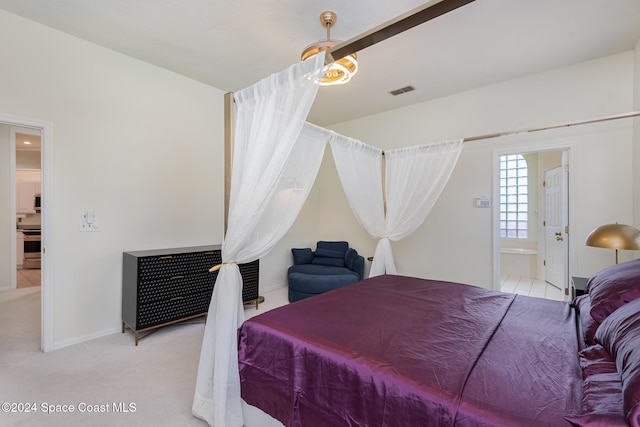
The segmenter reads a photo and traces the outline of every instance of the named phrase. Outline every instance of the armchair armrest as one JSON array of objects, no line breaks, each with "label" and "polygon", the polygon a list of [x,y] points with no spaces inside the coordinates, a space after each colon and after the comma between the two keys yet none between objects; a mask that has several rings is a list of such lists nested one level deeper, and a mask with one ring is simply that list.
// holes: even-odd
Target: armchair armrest
[{"label": "armchair armrest", "polygon": [[357,273],[359,277],[359,281],[363,279],[364,271],[364,257],[358,254],[356,250],[350,247],[345,254],[345,265],[351,270]]}]

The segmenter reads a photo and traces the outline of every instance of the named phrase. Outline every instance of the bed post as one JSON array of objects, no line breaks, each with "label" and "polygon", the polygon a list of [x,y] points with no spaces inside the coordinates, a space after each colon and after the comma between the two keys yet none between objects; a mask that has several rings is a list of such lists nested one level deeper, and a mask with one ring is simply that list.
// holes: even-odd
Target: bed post
[{"label": "bed post", "polygon": [[229,92],[224,95],[224,235],[226,235],[228,224],[229,208],[232,172],[233,160],[234,119],[234,101],[233,92]]}]

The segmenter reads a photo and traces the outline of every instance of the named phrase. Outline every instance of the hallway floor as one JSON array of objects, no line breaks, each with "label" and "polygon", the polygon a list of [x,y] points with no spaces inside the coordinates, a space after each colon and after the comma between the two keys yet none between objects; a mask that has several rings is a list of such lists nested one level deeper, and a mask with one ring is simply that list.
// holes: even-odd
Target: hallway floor
[{"label": "hallway floor", "polygon": [[564,295],[562,290],[544,281],[539,279],[525,278],[509,276],[503,276],[501,279],[501,291],[511,293],[547,299],[564,301]]},{"label": "hallway floor", "polygon": [[17,269],[17,281],[16,288],[24,288],[37,286],[41,285],[41,269]]}]

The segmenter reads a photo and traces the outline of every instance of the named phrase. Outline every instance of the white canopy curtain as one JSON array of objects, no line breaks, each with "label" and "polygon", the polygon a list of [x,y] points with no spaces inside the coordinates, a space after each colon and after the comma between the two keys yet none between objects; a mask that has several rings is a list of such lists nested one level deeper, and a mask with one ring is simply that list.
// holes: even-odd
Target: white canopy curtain
[{"label": "white canopy curtain", "polygon": [[[379,239],[384,236],[385,222],[384,202],[381,163],[382,159],[382,149],[370,146],[352,138],[336,134],[330,144],[339,177],[351,208],[358,222],[373,238]],[[377,260],[374,256],[374,265]]]},{"label": "white canopy curtain", "polygon": [[244,319],[242,296],[242,278],[237,264],[251,262],[267,254],[292,225],[308,194],[318,172],[326,143],[331,135],[328,131],[304,123],[318,90],[317,79],[322,76],[324,57],[324,52],[271,76],[235,94],[236,105],[234,151],[228,227],[222,246],[222,264],[215,284],[204,333],[192,410],[194,415],[217,427],[244,425],[241,407],[240,383],[237,356],[237,330]]},{"label": "white canopy curtain", "polygon": [[[385,194],[383,195],[380,163],[382,151],[352,139],[337,135],[331,143],[332,151],[340,178],[351,207],[358,221],[371,236],[379,240],[374,255],[369,277],[397,273],[390,241],[398,241],[412,233],[423,223],[445,186],[456,164],[463,145],[463,139],[452,141],[385,151]],[[386,213],[384,205],[386,195]]]}]

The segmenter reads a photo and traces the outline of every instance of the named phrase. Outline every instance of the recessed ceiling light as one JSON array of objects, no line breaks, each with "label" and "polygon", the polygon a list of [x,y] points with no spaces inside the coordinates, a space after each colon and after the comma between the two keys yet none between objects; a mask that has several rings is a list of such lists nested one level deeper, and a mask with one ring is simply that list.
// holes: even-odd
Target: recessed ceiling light
[{"label": "recessed ceiling light", "polygon": [[33,144],[29,141],[24,141],[23,143],[26,145],[30,145]]}]

